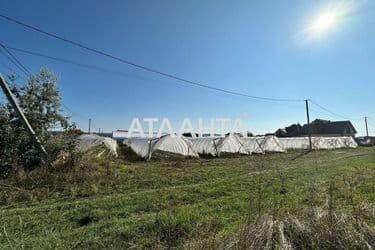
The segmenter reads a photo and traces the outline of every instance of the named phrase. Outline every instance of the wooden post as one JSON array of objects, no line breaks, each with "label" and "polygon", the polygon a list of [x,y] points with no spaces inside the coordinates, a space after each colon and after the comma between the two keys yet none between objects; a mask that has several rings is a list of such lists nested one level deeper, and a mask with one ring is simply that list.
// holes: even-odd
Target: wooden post
[{"label": "wooden post", "polygon": [[89,122],[88,133],[91,134],[91,119],[90,117]]},{"label": "wooden post", "polygon": [[26,129],[30,135],[35,141],[38,145],[47,159],[48,159],[48,155],[47,152],[30,124],[22,111],[17,103],[8,86],[0,73],[0,84],[2,89],[11,105],[12,105],[18,115]]},{"label": "wooden post", "polygon": [[307,122],[307,127],[309,139],[309,150],[312,151],[312,141],[311,134],[310,123],[309,108],[308,101],[306,98],[305,103],[306,108]]}]

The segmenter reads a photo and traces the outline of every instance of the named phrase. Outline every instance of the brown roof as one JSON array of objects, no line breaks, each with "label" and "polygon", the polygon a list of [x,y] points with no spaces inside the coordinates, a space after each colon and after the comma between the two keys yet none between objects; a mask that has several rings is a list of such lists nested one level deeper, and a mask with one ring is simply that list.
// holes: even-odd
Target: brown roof
[{"label": "brown roof", "polygon": [[[358,132],[356,130],[350,121],[335,121],[333,122],[325,120],[320,120],[318,119],[313,121],[310,125],[310,129],[312,134],[341,134],[345,135],[354,134]],[[302,129],[302,133],[304,134],[308,134],[307,125],[304,125]]]}]

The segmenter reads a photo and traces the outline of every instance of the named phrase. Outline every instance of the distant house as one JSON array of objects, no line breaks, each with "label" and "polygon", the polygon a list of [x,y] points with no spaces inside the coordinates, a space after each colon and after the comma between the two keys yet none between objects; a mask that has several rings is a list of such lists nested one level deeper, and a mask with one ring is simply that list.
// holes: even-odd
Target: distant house
[{"label": "distant house", "polygon": [[[349,136],[354,137],[357,132],[356,130],[350,121],[333,121],[317,119],[310,123],[310,130],[312,135],[315,136]],[[305,124],[302,128],[302,135],[308,135],[308,126]]]},{"label": "distant house", "polygon": [[[354,137],[357,132],[356,130],[350,121],[333,121],[317,119],[310,123],[310,131],[312,136],[325,136],[329,137],[344,136],[349,136]],[[275,135],[279,137],[291,137],[306,136],[309,134],[308,125],[306,124],[302,126],[298,124],[294,124],[290,126],[276,131]]]},{"label": "distant house", "polygon": [[302,135],[302,126],[299,124],[294,124],[287,127],[278,129],[275,133],[276,136],[279,137],[297,137]]}]

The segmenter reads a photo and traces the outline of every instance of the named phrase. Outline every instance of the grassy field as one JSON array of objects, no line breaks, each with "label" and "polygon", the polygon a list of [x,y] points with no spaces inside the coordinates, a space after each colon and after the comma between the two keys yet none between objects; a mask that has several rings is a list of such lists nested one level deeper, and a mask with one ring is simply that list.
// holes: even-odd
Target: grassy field
[{"label": "grassy field", "polygon": [[[44,249],[89,248],[93,249],[106,248],[163,248],[176,247],[196,248],[203,246],[194,244],[209,239],[229,239],[238,233],[246,222],[255,221],[267,214],[277,218],[282,218],[287,215],[304,216],[309,209],[334,209],[335,213],[343,213],[355,216],[374,230],[375,174],[375,148],[359,148],[350,150],[318,151],[307,154],[299,152],[289,152],[285,154],[272,154],[209,159],[163,160],[147,162],[136,162],[96,160],[93,167],[80,180],[77,176],[59,181],[64,184],[64,188],[60,188],[57,180],[54,188],[46,184],[33,182],[29,180],[33,176],[19,177],[25,187],[12,190],[14,184],[3,182],[2,191],[0,219],[0,249],[18,249],[27,248]],[[24,193],[24,199],[12,199],[12,192]],[[85,183],[86,177],[92,180]]]}]

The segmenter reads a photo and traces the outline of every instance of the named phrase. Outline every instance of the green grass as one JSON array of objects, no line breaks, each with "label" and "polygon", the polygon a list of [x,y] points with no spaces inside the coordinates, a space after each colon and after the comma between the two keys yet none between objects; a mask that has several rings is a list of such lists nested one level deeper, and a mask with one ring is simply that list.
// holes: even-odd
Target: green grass
[{"label": "green grass", "polygon": [[[265,213],[278,215],[289,214],[297,215],[307,208],[327,206],[329,182],[334,181],[335,187],[335,202],[337,210],[352,214],[358,213],[367,224],[374,228],[374,217],[370,210],[374,208],[375,194],[375,148],[360,148],[351,150],[319,151],[298,157],[300,152],[246,156],[231,158],[164,160],[146,162],[131,162],[98,160],[96,169],[97,183],[73,185],[63,190],[49,190],[46,195],[20,202],[9,200],[1,205],[0,220],[0,249],[33,248],[37,249],[56,248],[60,249],[73,248],[146,248],[183,247],[186,243],[215,236],[227,237],[236,233],[245,220],[252,219]],[[42,193],[47,188],[35,186],[29,193]]]}]

